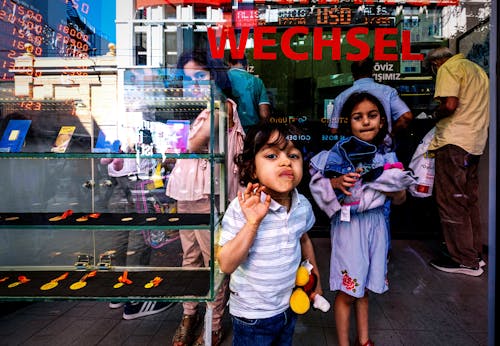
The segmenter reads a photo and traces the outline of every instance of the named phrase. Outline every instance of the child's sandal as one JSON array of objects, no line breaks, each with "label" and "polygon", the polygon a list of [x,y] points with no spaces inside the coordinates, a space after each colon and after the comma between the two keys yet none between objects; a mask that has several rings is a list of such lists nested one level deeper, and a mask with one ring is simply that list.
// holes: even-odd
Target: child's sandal
[{"label": "child's sandal", "polygon": [[367,339],[369,340],[363,344],[360,343],[358,338],[355,343],[355,346],[373,346],[375,345],[373,341],[371,339]]}]

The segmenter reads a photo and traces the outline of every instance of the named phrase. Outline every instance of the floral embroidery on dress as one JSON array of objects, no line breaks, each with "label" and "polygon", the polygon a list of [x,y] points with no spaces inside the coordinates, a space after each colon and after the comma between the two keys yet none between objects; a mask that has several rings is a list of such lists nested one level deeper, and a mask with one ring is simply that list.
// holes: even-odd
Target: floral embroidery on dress
[{"label": "floral embroidery on dress", "polygon": [[341,272],[343,277],[342,284],[345,288],[352,291],[352,292],[356,292],[356,287],[360,285],[359,284],[356,279],[351,278],[346,270],[342,270]]}]

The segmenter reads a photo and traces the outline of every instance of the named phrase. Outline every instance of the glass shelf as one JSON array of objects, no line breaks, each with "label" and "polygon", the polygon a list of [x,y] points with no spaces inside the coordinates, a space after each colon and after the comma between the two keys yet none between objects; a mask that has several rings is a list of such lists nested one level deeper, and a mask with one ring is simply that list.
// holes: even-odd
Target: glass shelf
[{"label": "glass shelf", "polygon": [[[201,83],[202,94],[193,96],[190,87],[178,79],[178,71],[162,69],[148,71],[161,77],[140,83],[129,78],[146,72],[125,68],[122,89],[116,92],[114,112],[95,112],[84,104],[92,104],[91,100],[80,99],[48,100],[16,100],[14,87],[8,101],[0,101],[0,182],[0,270],[0,300],[88,299],[122,301],[139,300],[172,301],[206,301],[214,299],[214,291],[223,276],[217,271],[215,259],[206,268],[187,268],[182,266],[182,250],[179,234],[180,230],[193,230],[210,234],[211,244],[210,252],[213,258],[216,226],[225,208],[226,115],[223,108],[225,97],[215,89],[212,82]],[[166,185],[177,161],[193,159],[204,160],[209,174],[209,189],[210,213],[177,213],[175,200],[166,195]],[[208,112],[210,119],[209,139],[206,147],[193,152],[188,151],[189,131],[201,111]],[[113,288],[125,271],[132,282],[119,288]],[[82,281],[83,276],[88,274],[84,287],[72,290],[71,285]],[[51,289],[41,289],[48,283]],[[193,179],[190,172],[185,179]]]},{"label": "glass shelf", "polygon": [[116,153],[61,153],[39,152],[0,152],[0,159],[3,158],[11,159],[18,158],[47,159],[90,159],[113,158],[124,158],[135,159],[138,157],[141,159],[214,159],[218,162],[221,162],[225,157],[223,153],[178,153],[169,153],[161,154],[143,155]]}]

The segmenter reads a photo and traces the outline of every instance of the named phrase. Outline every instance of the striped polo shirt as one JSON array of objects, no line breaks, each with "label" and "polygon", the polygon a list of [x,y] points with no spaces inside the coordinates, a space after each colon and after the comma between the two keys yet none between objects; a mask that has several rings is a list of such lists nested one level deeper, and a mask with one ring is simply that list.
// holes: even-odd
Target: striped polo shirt
[{"label": "striped polo shirt", "polygon": [[[272,199],[268,213],[260,224],[255,240],[249,251],[247,259],[231,274],[230,285],[230,313],[235,316],[251,319],[260,319],[274,316],[286,310],[289,305],[289,299],[295,284],[296,271],[301,261],[300,237],[313,227],[315,219],[310,202],[294,189],[292,196],[292,203],[290,211]],[[219,242],[221,246],[235,237],[247,221],[241,210],[239,202],[237,198],[232,201],[224,215],[222,222],[222,229]],[[266,199],[263,193],[262,200]]]}]

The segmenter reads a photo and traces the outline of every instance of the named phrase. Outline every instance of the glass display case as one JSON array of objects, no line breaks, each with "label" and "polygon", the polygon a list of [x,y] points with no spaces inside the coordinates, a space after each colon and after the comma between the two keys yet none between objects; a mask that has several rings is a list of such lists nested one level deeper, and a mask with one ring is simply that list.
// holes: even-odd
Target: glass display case
[{"label": "glass display case", "polygon": [[[210,233],[212,259],[217,226],[225,205],[224,163],[226,124],[223,97],[211,83],[197,84],[197,92],[179,78],[174,70],[160,69],[154,70],[126,69],[119,72],[123,87],[116,92],[117,104],[123,105],[123,109],[106,117],[96,117],[90,110],[80,106],[78,99],[50,100],[7,98],[0,99],[0,190],[2,197],[0,201],[0,300],[70,299],[194,301],[212,300],[220,275],[213,260],[208,268],[182,268],[182,251],[178,231],[188,229]],[[210,173],[210,213],[177,214],[175,200],[166,195],[166,188],[172,170],[178,161],[200,159]],[[207,109],[210,115],[210,138],[206,150],[190,151],[188,141],[190,126],[201,111]]]}]

